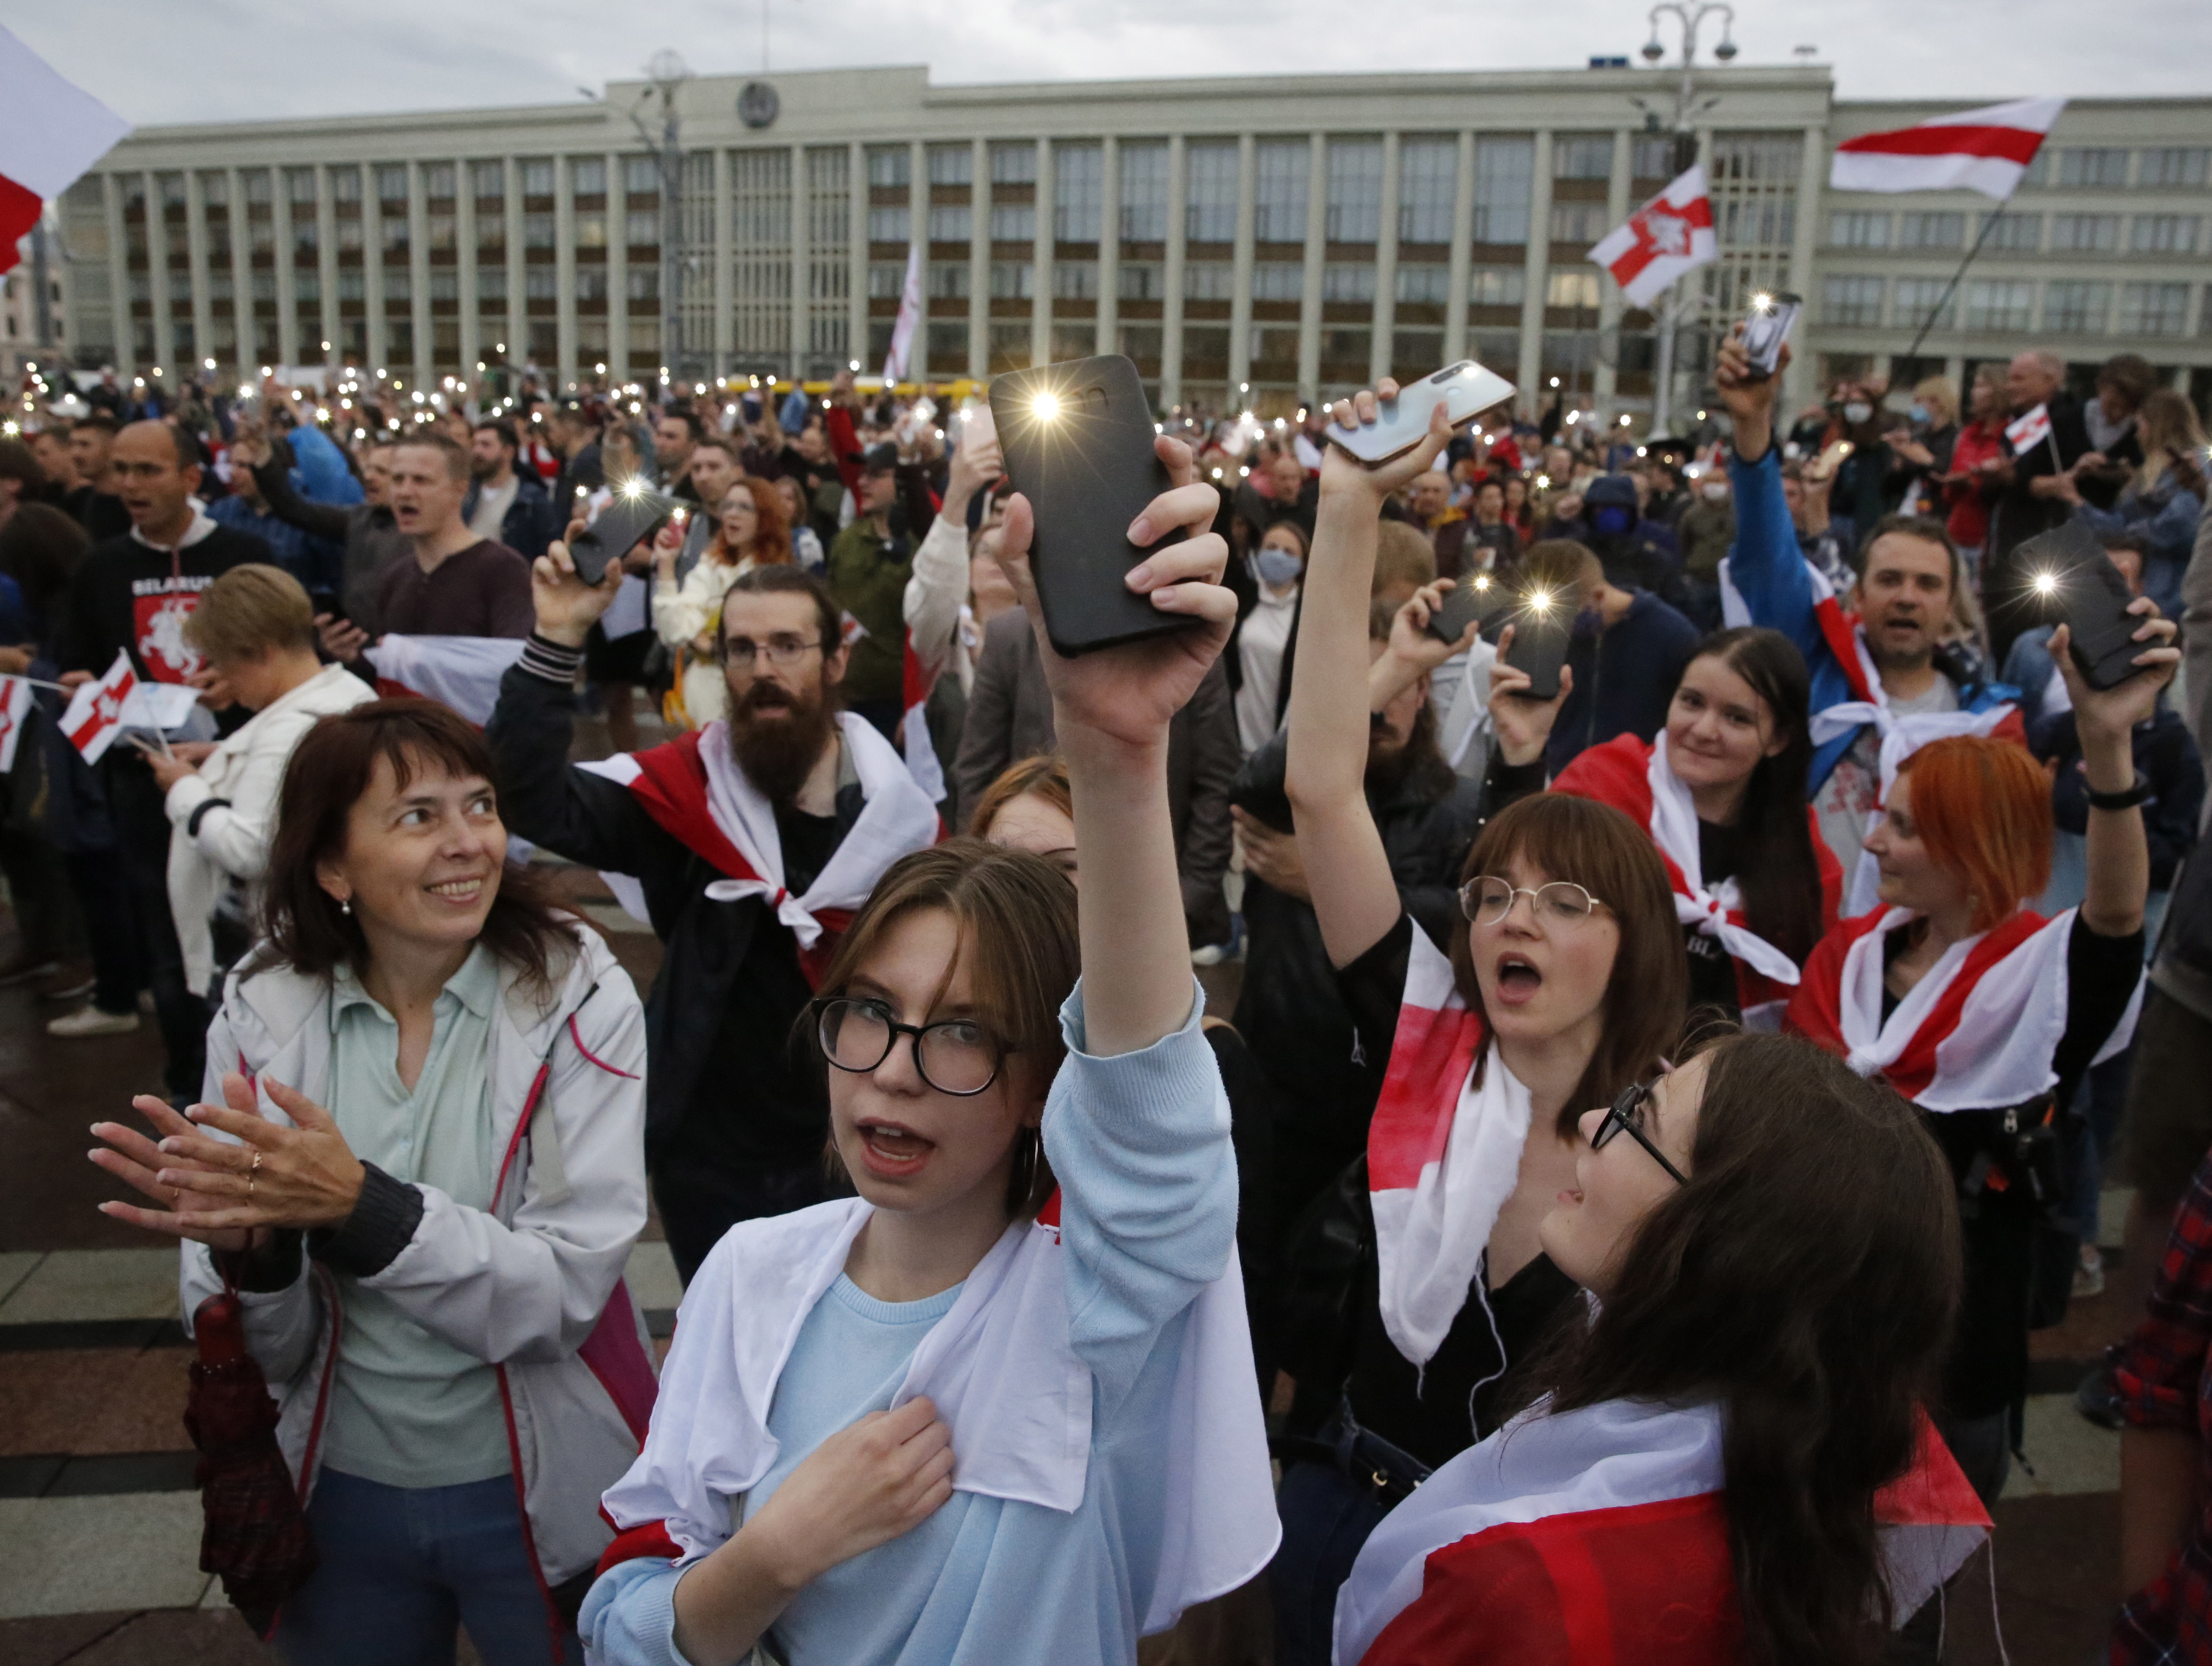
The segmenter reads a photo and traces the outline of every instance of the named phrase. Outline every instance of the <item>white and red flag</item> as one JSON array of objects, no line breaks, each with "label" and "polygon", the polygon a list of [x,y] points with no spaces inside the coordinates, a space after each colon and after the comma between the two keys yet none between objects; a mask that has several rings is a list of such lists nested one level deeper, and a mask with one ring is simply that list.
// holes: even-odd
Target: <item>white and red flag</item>
[{"label": "white and red flag", "polygon": [[887,389],[906,377],[909,366],[913,339],[920,320],[921,304],[921,244],[911,244],[898,312],[883,371],[883,379]]},{"label": "white and red flag", "polygon": [[114,662],[102,677],[80,685],[62,718],[63,731],[88,765],[96,763],[126,727],[126,710],[140,686],[127,653],[119,649]]},{"label": "white and red flag", "polygon": [[911,629],[905,633],[902,664],[902,714],[899,732],[900,747],[912,777],[934,803],[941,803],[946,796],[947,787],[942,763],[938,755],[927,723],[927,703],[934,687],[937,672],[930,669],[915,650]]},{"label": "white and red flag", "polygon": [[2064,107],[2064,99],[2031,99],[1958,112],[1902,129],[1863,135],[1839,142],[1832,157],[1832,190],[1886,192],[1966,188],[2002,201],[2011,196]]},{"label": "white and red flag", "polygon": [[45,201],[58,197],[130,131],[130,125],[88,93],[65,79],[9,30],[0,26],[0,274],[17,264],[19,240],[36,225]]},{"label": "white and red flag", "polygon": [[2036,446],[2051,439],[2053,430],[2047,404],[2040,404],[2008,423],[2005,429],[2005,435],[2015,456],[2024,455]]},{"label": "white and red flag", "polygon": [[525,643],[518,638],[387,634],[365,651],[377,673],[377,690],[385,696],[416,696],[445,704],[479,727],[486,725],[496,704],[501,678],[520,658]]},{"label": "white and red flag", "polygon": [[[1615,1401],[1550,1416],[1539,1407],[1442,1467],[1373,1531],[1337,1597],[1334,1657],[1340,1666],[1406,1666],[1445,1659],[1475,1666],[1567,1666],[1601,1660],[1647,1666],[1723,1666],[1742,1659],[1741,1625],[1726,1505],[1723,1409],[1712,1404],[1684,1408]],[[1894,1620],[1908,1620],[1987,1537],[1990,1522],[1941,1438],[1923,1418],[1912,1468],[1875,1495],[1875,1511]]]},{"label": "white and red flag", "polygon": [[1705,169],[1699,165],[1692,167],[1589,252],[1590,261],[1608,270],[1636,307],[1646,307],[1683,275],[1717,258],[1717,249],[1713,216]]},{"label": "white and red flag", "polygon": [[11,771],[25,726],[34,702],[33,685],[26,678],[13,677],[0,680],[0,775]]}]

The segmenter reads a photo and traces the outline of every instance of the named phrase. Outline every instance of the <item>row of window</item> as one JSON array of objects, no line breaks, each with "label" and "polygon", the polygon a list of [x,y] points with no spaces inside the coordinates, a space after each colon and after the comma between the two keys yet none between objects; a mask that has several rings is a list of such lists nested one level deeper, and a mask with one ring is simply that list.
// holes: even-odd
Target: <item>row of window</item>
[{"label": "row of window", "polygon": [[2125,189],[2130,185],[2145,189],[2202,187],[2212,178],[2212,147],[2151,147],[2137,151],[2124,147],[2069,147],[2054,150],[2047,145],[2039,151],[2022,182],[2027,185],[2066,188]]},{"label": "row of window", "polygon": [[[365,168],[354,165],[331,165],[326,169],[331,200],[339,204],[359,204],[368,184],[386,211],[405,212],[410,194],[406,164],[375,164]],[[479,204],[500,202],[507,194],[508,165],[501,160],[475,161],[465,165],[471,190]],[[608,190],[609,168],[603,155],[568,158],[569,190],[575,198],[603,197]],[[661,188],[661,166],[659,158],[647,155],[621,158],[620,174],[626,194],[634,198],[655,196]],[[514,165],[523,196],[550,197],[556,192],[556,164],[552,158],[522,159]],[[429,201],[454,198],[461,166],[446,161],[420,164],[422,194]],[[317,170],[310,166],[283,168],[286,198],[295,206],[314,205],[319,195]],[[199,201],[206,209],[227,208],[229,199],[228,173],[223,170],[200,170],[196,176]],[[243,198],[251,206],[271,203],[274,184],[270,168],[238,169]],[[154,175],[159,199],[164,208],[182,208],[187,204],[187,176],[180,171]],[[141,176],[125,176],[125,204],[143,200],[145,185]],[[85,197],[73,194],[71,201],[82,205]]]},{"label": "row of window", "polygon": [[[2203,224],[2199,216],[2172,213],[2138,214],[2124,219],[2120,214],[2085,212],[2045,214],[2007,210],[1983,216],[1974,230],[1984,250],[2033,252],[2044,251],[2048,222],[2048,250],[2058,253],[2114,253],[2124,247],[2136,253],[2188,255],[2198,251]],[[1831,215],[1828,244],[1837,248],[1957,250],[1966,246],[1968,216],[1958,211],[1905,211],[1893,216],[1887,211],[1848,210]]]},{"label": "row of window", "polygon": [[[1519,307],[1526,293],[1526,271],[1522,266],[1477,266],[1470,269],[1466,300],[1476,307]],[[1363,263],[1327,262],[1322,266],[1320,298],[1323,303],[1371,304],[1377,297],[1377,268]],[[1395,271],[1395,300],[1407,305],[1449,305],[1450,294],[1449,265],[1425,262],[1401,264]],[[1255,301],[1297,303],[1304,298],[1304,266],[1291,262],[1255,262],[1251,269],[1250,296]],[[1546,297],[1548,307],[1597,309],[1601,294],[1599,276],[1592,268],[1562,268],[1547,273]],[[1183,296],[1187,301],[1226,302],[1234,299],[1234,264],[1226,261],[1191,261],[1183,267]],[[1157,301],[1165,299],[1164,266],[1158,261],[1128,261],[1116,266],[1117,294],[1123,301]],[[988,296],[997,299],[1027,299],[1035,296],[1036,267],[1030,262],[994,261],[988,264]],[[1098,296],[1098,264],[1090,261],[1057,261],[1051,264],[1052,295],[1058,299],[1090,300]],[[925,278],[926,295],[934,301],[965,300],[972,295],[971,267],[965,261],[930,263]],[[868,295],[874,300],[896,300],[902,292],[905,268],[899,263],[877,262],[868,269]]]},{"label": "row of window", "polygon": [[[1919,328],[1941,307],[1935,328],[1957,328],[1962,314],[1967,331],[2025,332],[2035,330],[2036,283],[2027,279],[1972,278],[1946,296],[1950,280],[1940,277],[1884,278],[1877,276],[1828,276],[1823,285],[1823,322],[1835,326]],[[2043,284],[2041,331],[2046,334],[2157,337],[2187,334],[2193,284],[2174,282],[2113,283],[2103,280],[2052,280]],[[2208,304],[2203,327],[2212,330],[2212,304]]]}]

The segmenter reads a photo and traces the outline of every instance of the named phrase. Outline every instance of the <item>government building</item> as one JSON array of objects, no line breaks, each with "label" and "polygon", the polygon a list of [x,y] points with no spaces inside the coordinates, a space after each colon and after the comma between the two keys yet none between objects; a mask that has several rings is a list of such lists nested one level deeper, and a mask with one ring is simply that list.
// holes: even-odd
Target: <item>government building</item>
[{"label": "government building", "polygon": [[[59,262],[73,363],[130,368],[353,365],[423,382],[529,363],[556,385],[757,374],[816,379],[850,362],[881,368],[913,258],[923,301],[908,374],[947,380],[1106,350],[1129,355],[1163,404],[1273,411],[1391,373],[1405,379],[1473,355],[1537,397],[1614,416],[1652,410],[1658,331],[1586,252],[1677,171],[1677,111],[1686,111],[1711,179],[1721,259],[1682,285],[1677,404],[1693,402],[1715,337],[1759,289],[1804,295],[1792,400],[1811,396],[1819,375],[1874,368],[1902,382],[2041,345],[2085,368],[2125,350],[2142,354],[2202,406],[2212,393],[2212,99],[2081,100],[2069,105],[2021,191],[2004,207],[1973,193],[1845,194],[1826,188],[1831,148],[1853,135],[1920,122],[1957,104],[1842,101],[1826,67],[1700,67],[1686,100],[1681,71],[1606,60],[1586,70],[941,87],[919,66],[615,82],[572,105],[141,129],[114,149],[62,204]],[[1945,286],[1978,239],[1982,250],[1949,299]]]}]

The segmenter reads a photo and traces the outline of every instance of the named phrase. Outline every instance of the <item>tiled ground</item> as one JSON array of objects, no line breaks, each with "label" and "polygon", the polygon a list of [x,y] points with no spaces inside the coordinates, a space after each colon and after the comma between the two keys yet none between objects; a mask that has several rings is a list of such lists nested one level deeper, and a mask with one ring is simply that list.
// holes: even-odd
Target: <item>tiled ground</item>
[{"label": "tiled ground", "polygon": [[[42,1032],[46,1009],[21,990],[0,991],[0,1172],[10,1177],[10,1208],[0,1213],[0,1663],[24,1666],[242,1666],[270,1659],[197,1568],[199,1513],[180,1417],[189,1354],[176,1322],[175,1256],[99,1215],[92,1205],[112,1191],[85,1158],[90,1121],[126,1115],[129,1094],[157,1085],[159,1048],[149,1021],[137,1036],[95,1043],[55,1043]],[[2034,1339],[2040,1394],[2029,1403],[2027,1445],[2036,1474],[2015,1474],[1998,1513],[1995,1578],[2010,1659],[2020,1666],[2077,1666],[2095,1657],[2116,1572],[2118,1441],[2075,1415],[2062,1389],[2127,1321],[2105,1298],[2079,1304],[2065,1326]],[[599,923],[642,988],[658,966],[658,943],[615,908],[594,874],[559,868],[556,883]],[[1977,1560],[1953,1592],[1948,1662],[1996,1663],[1986,1562]],[[664,1246],[641,1243],[629,1270],[635,1296],[663,1335],[679,1292]],[[1243,968],[1231,964],[1205,973],[1212,1011],[1230,1013]],[[0,953],[10,936],[0,915]]]}]

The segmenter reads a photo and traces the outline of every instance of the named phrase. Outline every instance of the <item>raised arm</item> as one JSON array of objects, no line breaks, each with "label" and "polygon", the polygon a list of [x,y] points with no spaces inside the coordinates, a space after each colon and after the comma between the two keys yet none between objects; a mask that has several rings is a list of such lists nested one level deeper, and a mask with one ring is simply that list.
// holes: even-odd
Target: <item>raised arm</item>
[{"label": "raised arm", "polygon": [[1752,378],[1738,334],[1722,344],[1715,376],[1719,398],[1733,418],[1735,434],[1728,464],[1736,512],[1736,535],[1728,559],[1728,577],[1748,609],[1751,622],[1789,635],[1812,666],[1833,658],[1818,626],[1812,579],[1800,548],[1784,492],[1773,429],[1773,409],[1790,353],[1785,344],[1776,374],[1760,381]]},{"label": "raised arm", "polygon": [[1224,540],[1208,531],[1219,502],[1214,489],[1200,482],[1188,447],[1162,436],[1157,446],[1175,483],[1146,508],[1127,531],[1131,544],[1147,546],[1175,526],[1192,534],[1130,569],[1127,582],[1161,612],[1193,617],[1202,623],[1174,634],[1067,660],[1054,651],[1046,635],[1028,557],[1034,529],[1030,507],[1019,494],[1009,502],[1000,559],[1030,617],[1054,706],[1056,736],[1069,768],[1084,896],[1079,921],[1085,1051],[1100,1057],[1139,1050],[1184,1027],[1192,1006],[1189,961],[1167,789],[1168,727],[1176,712],[1189,701],[1227,640],[1236,611],[1234,595],[1219,583],[1228,555]]},{"label": "raised arm", "polygon": [[[1386,851],[1364,796],[1370,701],[1367,622],[1381,505],[1389,493],[1430,467],[1449,438],[1449,423],[1439,407],[1429,432],[1414,449],[1372,470],[1332,445],[1324,456],[1312,552],[1306,570],[1297,644],[1298,667],[1290,704],[1286,792],[1325,946],[1334,965],[1346,965],[1382,938],[1395,923],[1402,907]],[[1340,423],[1373,422],[1377,393],[1365,392],[1336,408]],[[1396,384],[1385,380],[1376,392],[1394,398]]]},{"label": "raised arm", "polygon": [[945,501],[915,550],[903,600],[903,612],[916,656],[932,673],[948,660],[961,607],[967,599],[969,577],[967,514],[975,493],[1004,472],[995,437],[980,433],[952,452]]},{"label": "raised arm", "polygon": [[[2148,718],[2180,661],[2173,623],[2157,617],[2155,605],[2147,598],[2137,598],[2129,610],[2141,617],[2135,638],[2142,647],[2133,662],[2142,669],[2112,690],[2089,689],[2072,660],[2069,629],[2063,623],[2054,631],[2049,646],[2072,699],[2087,787],[2092,794],[2127,793],[2136,780],[2131,741],[2134,725]],[[2148,846],[2140,806],[2118,810],[2100,809],[2093,803],[2087,813],[2086,864],[2088,882],[2079,915],[2084,927],[2103,937],[2127,937],[2141,928],[2150,874]]]}]

